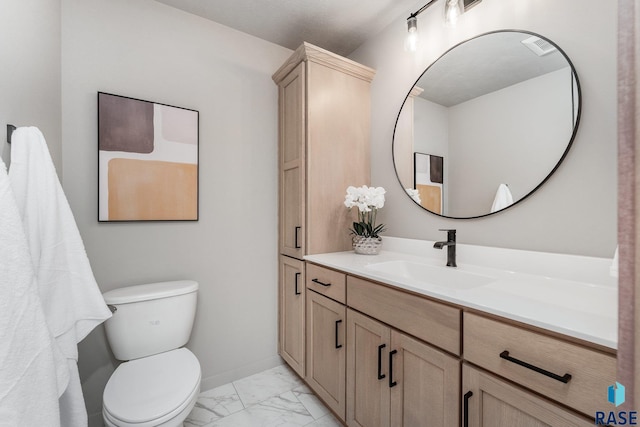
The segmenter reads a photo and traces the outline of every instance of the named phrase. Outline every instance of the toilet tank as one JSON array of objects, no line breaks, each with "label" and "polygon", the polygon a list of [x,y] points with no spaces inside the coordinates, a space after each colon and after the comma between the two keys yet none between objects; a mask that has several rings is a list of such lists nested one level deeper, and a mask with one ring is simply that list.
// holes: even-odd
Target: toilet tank
[{"label": "toilet tank", "polygon": [[195,317],[198,283],[190,280],[182,280],[132,286],[111,290],[103,294],[104,299],[113,312],[113,316],[105,322],[106,335],[113,353],[118,360],[130,360],[148,356],[182,347],[189,339]]}]

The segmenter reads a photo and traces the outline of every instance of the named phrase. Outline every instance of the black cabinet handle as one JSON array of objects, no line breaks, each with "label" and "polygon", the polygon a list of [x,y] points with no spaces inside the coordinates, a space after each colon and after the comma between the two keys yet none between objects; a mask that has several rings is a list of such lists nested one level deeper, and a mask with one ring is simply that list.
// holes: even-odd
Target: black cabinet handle
[{"label": "black cabinet handle", "polygon": [[397,385],[397,382],[393,381],[393,357],[397,352],[397,350],[392,350],[389,354],[389,387],[391,388]]},{"label": "black cabinet handle", "polygon": [[384,374],[382,374],[382,350],[386,347],[386,343],[378,346],[378,367],[377,365],[378,371],[377,376],[378,380],[384,379],[387,376]]},{"label": "black cabinet handle", "polygon": [[468,391],[464,396],[463,407],[463,427],[468,427],[469,425],[469,400],[472,395],[473,397],[473,393],[472,391]]},{"label": "black cabinet handle", "polygon": [[342,348],[342,344],[339,344],[338,338],[339,324],[343,321],[341,320],[336,320],[335,323],[335,348],[337,349]]},{"label": "black cabinet handle", "polygon": [[331,286],[331,283],[324,283],[319,280],[320,279],[315,278],[311,280],[313,281],[312,282],[316,283],[325,287],[327,287]]},{"label": "black cabinet handle", "polygon": [[530,364],[521,360],[514,358],[509,355],[509,351],[506,350],[500,353],[500,357],[506,360],[537,372],[556,380],[566,384],[571,380],[572,376],[568,373],[566,373],[562,376],[556,374],[538,367]]},{"label": "black cabinet handle", "polygon": [[299,244],[298,236],[300,229],[301,231],[301,226],[296,226],[295,229],[295,248],[297,249],[302,247]]},{"label": "black cabinet handle", "polygon": [[297,272],[296,274],[295,272],[295,295],[300,295],[301,293],[299,290],[299,278],[301,274],[302,273]]}]

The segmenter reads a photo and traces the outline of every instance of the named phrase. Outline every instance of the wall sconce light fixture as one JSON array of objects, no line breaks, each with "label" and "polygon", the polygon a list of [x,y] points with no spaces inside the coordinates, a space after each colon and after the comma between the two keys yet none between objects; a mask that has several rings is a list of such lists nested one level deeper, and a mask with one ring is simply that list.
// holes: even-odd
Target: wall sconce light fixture
[{"label": "wall sconce light fixture", "polygon": [[[446,26],[451,27],[455,27],[459,16],[483,0],[445,0],[444,13],[444,21]],[[417,16],[431,6],[431,5],[438,0],[430,0],[430,1],[407,18],[407,26],[408,34],[405,43],[405,50],[410,51],[416,51],[419,40],[417,22]]]}]

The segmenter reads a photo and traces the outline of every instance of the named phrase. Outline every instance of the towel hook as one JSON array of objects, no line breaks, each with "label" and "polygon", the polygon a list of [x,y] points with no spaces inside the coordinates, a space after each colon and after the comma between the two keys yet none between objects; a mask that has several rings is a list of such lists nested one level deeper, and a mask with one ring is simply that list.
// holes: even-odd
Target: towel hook
[{"label": "towel hook", "polygon": [[11,124],[7,124],[7,143],[11,144],[12,135],[15,130],[16,130],[16,126],[15,126]]}]

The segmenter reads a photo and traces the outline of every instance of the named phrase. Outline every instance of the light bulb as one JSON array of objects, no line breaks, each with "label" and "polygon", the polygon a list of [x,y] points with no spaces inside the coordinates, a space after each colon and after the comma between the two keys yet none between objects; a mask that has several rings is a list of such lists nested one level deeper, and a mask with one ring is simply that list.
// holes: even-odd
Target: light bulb
[{"label": "light bulb", "polygon": [[460,0],[446,0],[444,10],[445,26],[454,28],[456,26],[458,18],[461,14]]},{"label": "light bulb", "polygon": [[407,24],[408,32],[407,36],[405,40],[405,51],[415,52],[417,49],[419,40],[419,36],[417,26],[417,17],[413,16],[407,19]]}]

